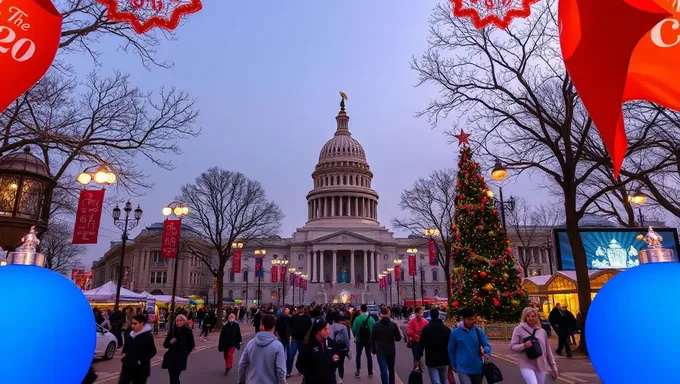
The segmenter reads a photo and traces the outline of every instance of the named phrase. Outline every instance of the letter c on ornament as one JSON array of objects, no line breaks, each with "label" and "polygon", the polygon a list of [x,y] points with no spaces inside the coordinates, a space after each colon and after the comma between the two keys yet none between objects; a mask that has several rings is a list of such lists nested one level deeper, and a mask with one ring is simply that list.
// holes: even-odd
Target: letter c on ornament
[{"label": "letter c on ornament", "polygon": [[657,46],[661,48],[670,48],[679,44],[680,42],[680,35],[676,34],[675,39],[672,43],[668,43],[664,41],[662,31],[664,24],[669,23],[672,30],[678,30],[680,27],[680,22],[676,19],[672,18],[668,18],[656,24],[651,31],[651,39],[653,43]]}]

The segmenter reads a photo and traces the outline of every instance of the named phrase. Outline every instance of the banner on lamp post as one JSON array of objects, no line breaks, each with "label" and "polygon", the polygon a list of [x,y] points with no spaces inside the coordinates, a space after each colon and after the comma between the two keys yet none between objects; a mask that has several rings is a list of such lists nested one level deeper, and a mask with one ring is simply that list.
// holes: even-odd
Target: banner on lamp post
[{"label": "banner on lamp post", "polygon": [[260,257],[259,257],[255,259],[255,277],[261,278],[264,277],[264,272],[263,263],[264,259]]},{"label": "banner on lamp post", "polygon": [[308,286],[308,282],[306,279],[302,281],[302,289],[306,291]]},{"label": "banner on lamp post", "polygon": [[238,250],[235,250],[232,256],[232,272],[235,273],[240,273],[241,271],[242,251],[241,249],[236,249]]},{"label": "banner on lamp post", "polygon": [[98,234],[102,215],[104,196],[104,189],[100,190],[81,190],[76,214],[74,230],[72,244],[97,244]]},{"label": "banner on lamp post", "polygon": [[392,284],[392,275],[390,272],[386,277],[387,281],[387,285],[391,286]]},{"label": "banner on lamp post", "polygon": [[428,245],[429,255],[429,262],[430,266],[436,266],[438,265],[437,258],[437,247],[436,242],[434,239],[430,238]]},{"label": "banner on lamp post", "polygon": [[400,265],[396,265],[394,269],[395,277],[395,281],[401,281],[401,267]]},{"label": "banner on lamp post", "polygon": [[416,276],[417,273],[416,268],[416,256],[414,255],[409,255],[408,258],[408,268],[409,276]]},{"label": "banner on lamp post", "polygon": [[280,270],[280,278],[281,282],[285,282],[285,279],[287,271],[287,267],[283,266],[282,266]]},{"label": "banner on lamp post", "polygon": [[278,266],[272,266],[271,275],[271,282],[273,283],[277,283],[278,281],[279,272],[278,270]]},{"label": "banner on lamp post", "polygon": [[179,240],[181,221],[179,220],[165,220],[162,234],[161,253],[161,258],[177,258],[177,249],[179,244]]},{"label": "banner on lamp post", "polygon": [[290,275],[290,280],[289,278],[290,284],[291,286],[295,286],[295,282],[296,276],[295,274],[291,272]]}]

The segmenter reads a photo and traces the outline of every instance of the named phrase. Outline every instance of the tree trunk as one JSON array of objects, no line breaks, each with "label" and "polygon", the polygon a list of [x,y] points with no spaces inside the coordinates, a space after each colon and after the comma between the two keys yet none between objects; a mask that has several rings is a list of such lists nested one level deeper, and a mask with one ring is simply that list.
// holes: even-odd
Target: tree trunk
[{"label": "tree trunk", "polygon": [[215,325],[215,329],[222,329],[223,323],[223,291],[222,286],[223,288],[224,272],[224,265],[219,270],[217,274],[217,301],[216,305],[217,315],[217,324]]},{"label": "tree trunk", "polygon": [[[591,289],[586,254],[582,239],[580,235],[578,224],[579,220],[576,208],[576,200],[575,196],[565,196],[566,229],[573,255],[575,269],[577,281],[579,307],[585,322],[585,318],[591,302]],[[581,341],[579,346],[579,350],[587,355],[587,347],[585,339],[585,328],[581,334]]]}]

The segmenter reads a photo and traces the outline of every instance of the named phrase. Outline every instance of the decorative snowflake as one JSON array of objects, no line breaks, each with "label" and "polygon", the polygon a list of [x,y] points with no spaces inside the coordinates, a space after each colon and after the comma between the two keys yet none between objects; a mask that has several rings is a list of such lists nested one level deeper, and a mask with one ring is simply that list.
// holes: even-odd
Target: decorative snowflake
[{"label": "decorative snowflake", "polygon": [[466,17],[472,19],[473,24],[478,30],[490,25],[494,25],[502,29],[507,28],[512,20],[516,18],[525,18],[529,16],[531,12],[531,5],[540,0],[450,0],[453,5],[453,14],[458,17]]},{"label": "decorative snowflake", "polygon": [[201,0],[98,0],[96,1],[108,7],[107,17],[114,22],[129,22],[137,34],[143,34],[156,27],[170,30],[174,30],[179,24],[181,17],[185,15],[197,12],[202,9],[202,5]]}]

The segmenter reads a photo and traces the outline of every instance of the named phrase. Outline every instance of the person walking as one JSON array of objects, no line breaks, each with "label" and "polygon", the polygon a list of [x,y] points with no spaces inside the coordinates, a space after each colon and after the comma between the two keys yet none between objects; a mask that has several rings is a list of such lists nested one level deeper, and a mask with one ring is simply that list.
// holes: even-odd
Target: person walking
[{"label": "person walking", "polygon": [[280,315],[277,319],[276,326],[276,334],[280,341],[284,347],[284,351],[288,354],[289,350],[290,340],[290,329],[291,323],[290,308],[284,307]]},{"label": "person walking", "polygon": [[255,331],[257,334],[260,330],[262,315],[263,317],[264,308],[260,307],[254,315],[253,318],[253,324]]},{"label": "person walking", "polygon": [[218,345],[218,351],[223,353],[225,364],[225,376],[229,374],[233,364],[233,357],[235,350],[240,348],[242,341],[242,337],[239,324],[235,321],[236,317],[233,313],[228,316],[227,322],[223,327],[220,334]]},{"label": "person walking", "polygon": [[425,355],[425,364],[432,384],[448,384],[448,370],[451,364],[449,359],[448,350],[448,342],[452,331],[443,323],[439,316],[439,310],[433,307],[430,311],[431,320],[422,330],[420,336],[418,354],[416,362],[420,361],[424,351]]},{"label": "person walking", "polygon": [[346,318],[338,312],[334,312],[334,316],[333,323],[330,328],[329,338],[334,341],[335,354],[337,354],[339,358],[337,365],[337,370],[340,380],[337,381],[337,384],[342,384],[344,377],[344,362],[349,353],[350,339],[350,334],[349,329],[346,323]]},{"label": "person walking", "polygon": [[175,320],[175,325],[171,329],[164,341],[163,346],[168,349],[163,358],[162,365],[162,369],[168,369],[170,384],[180,384],[180,379],[181,372],[186,370],[188,357],[195,347],[195,343],[193,333],[189,326],[187,317],[183,315],[178,315]]},{"label": "person walking", "polygon": [[152,332],[152,327],[148,324],[145,316],[140,314],[132,317],[130,323],[131,327],[130,332],[125,334],[125,341],[121,356],[122,367],[120,373],[119,384],[145,384],[150,374],[151,365],[150,364],[151,360],[157,353]]},{"label": "person walking", "polygon": [[298,350],[304,346],[306,336],[312,325],[312,321],[306,309],[299,308],[298,313],[291,317],[291,322],[290,344],[288,353],[286,367],[287,365],[287,373],[286,377],[291,377],[294,359]]},{"label": "person walking", "polygon": [[407,329],[407,336],[408,344],[411,349],[414,361],[420,364],[421,348],[419,344],[422,330],[429,322],[423,317],[423,310],[420,306],[415,309],[415,317],[409,321]]},{"label": "person walking", "polygon": [[261,384],[286,384],[286,358],[283,346],[277,339],[274,333],[275,331],[276,319],[274,315],[267,314],[262,316],[261,331],[257,333],[253,339],[248,342],[241,356],[239,363],[239,384]]},{"label": "person walking", "polygon": [[[559,374],[555,359],[549,344],[547,334],[540,324],[538,313],[535,308],[528,307],[523,310],[520,321],[520,324],[515,327],[513,331],[510,345],[510,349],[518,355],[517,360],[522,376],[527,384],[544,384],[548,370],[549,370],[554,381],[558,378]],[[536,353],[535,342],[540,346],[540,356]]]},{"label": "person walking", "polygon": [[460,384],[482,384],[484,377],[483,362],[491,353],[491,347],[483,330],[476,326],[476,316],[475,311],[471,308],[466,308],[461,311],[462,321],[458,323],[457,327],[451,332],[448,344],[448,353],[451,366],[454,371],[458,373]]},{"label": "person walking", "polygon": [[206,342],[211,328],[213,326],[212,321],[214,317],[213,316],[213,311],[208,309],[207,309],[204,315],[202,325],[201,332],[199,336],[202,339],[200,340]]},{"label": "person walking", "polygon": [[355,377],[360,377],[361,365],[361,358],[362,352],[364,349],[367,361],[368,376],[369,378],[373,376],[373,364],[370,347],[370,339],[375,323],[374,319],[368,314],[367,306],[363,303],[360,307],[360,315],[356,317],[352,325],[352,332],[354,336],[356,344],[356,368]]},{"label": "person walking", "polygon": [[556,352],[558,355],[562,355],[563,348],[565,350],[568,358],[572,358],[572,352],[569,343],[569,326],[571,325],[568,317],[562,310],[560,303],[557,303],[549,315],[548,320],[558,336],[558,346]]},{"label": "person walking", "polygon": [[335,371],[340,357],[334,352],[335,346],[333,340],[329,338],[330,330],[330,326],[324,317],[317,317],[314,321],[309,335],[297,361],[296,366],[299,372],[303,375],[304,383],[313,384],[336,384]]},{"label": "person walking", "polygon": [[389,307],[383,307],[381,310],[381,319],[375,324],[371,333],[369,343],[374,354],[376,354],[380,372],[382,384],[395,384],[395,374],[394,370],[396,353],[396,347],[395,342],[401,341],[402,337],[401,332],[396,324],[391,321]]}]

